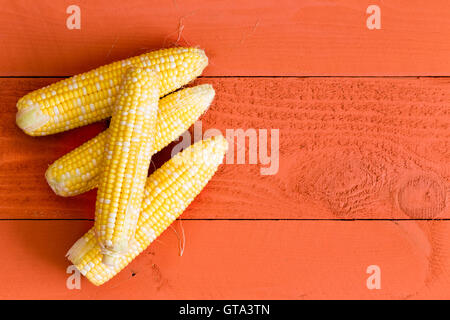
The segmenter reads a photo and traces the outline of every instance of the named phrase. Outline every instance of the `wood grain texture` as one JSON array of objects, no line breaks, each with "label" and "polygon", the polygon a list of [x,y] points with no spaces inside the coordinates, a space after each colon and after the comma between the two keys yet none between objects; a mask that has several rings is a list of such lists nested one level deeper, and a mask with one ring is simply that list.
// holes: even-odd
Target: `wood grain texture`
[{"label": "wood grain texture", "polygon": [[[450,221],[425,222],[409,221],[392,222],[382,221],[361,221],[353,222],[329,221],[183,221],[187,241],[183,257],[179,256],[177,235],[170,228],[149,248],[116,277],[102,287],[94,287],[84,277],[81,281],[81,290],[68,290],[66,286],[68,262],[63,258],[67,249],[93,223],[85,221],[0,221],[0,249],[8,254],[0,266],[0,298],[113,299],[126,298],[179,299],[274,299],[353,298],[376,299],[380,298],[399,299],[425,296],[429,297],[450,298],[450,290],[448,285],[449,231]],[[381,270],[381,290],[369,290],[365,283],[369,276],[366,272],[368,265],[378,265]],[[178,221],[174,227],[180,232]]]},{"label": "wood grain texture", "polygon": [[[211,83],[216,89],[216,98],[209,110],[201,119],[203,131],[215,128],[225,135],[227,129],[280,129],[280,161],[278,174],[265,176],[261,175],[262,164],[225,164],[183,216],[185,219],[220,218],[359,219],[363,218],[378,219],[424,219],[449,218],[450,176],[450,81],[446,79],[400,79],[308,78],[288,79],[266,78],[216,78],[200,79],[200,83]],[[96,134],[107,125],[102,123],[53,136],[36,138],[26,136],[14,125],[15,101],[26,92],[58,79],[0,79],[1,113],[0,149],[5,150],[0,157],[0,218],[93,218],[95,191],[73,198],[61,198],[54,195],[43,179],[48,164]],[[156,168],[169,159],[174,143],[152,159]],[[230,141],[237,146],[233,150],[244,149],[248,154],[249,146]]]},{"label": "wood grain texture", "polygon": [[[307,0],[297,1],[287,0],[203,1],[197,0],[160,2],[155,0],[108,0],[94,1],[80,0],[75,3],[81,7],[81,30],[67,30],[66,25],[66,8],[74,3],[68,0],[59,1],[43,0],[38,1],[22,0],[10,1],[2,0],[0,4],[0,26],[1,32],[0,75],[72,75],[112,61],[150,50],[175,45],[198,45],[205,49],[211,60],[207,75],[418,75],[450,75],[450,51],[448,13],[450,9],[450,2],[446,0],[425,1],[421,0],[374,1],[364,0]],[[369,30],[366,26],[366,7],[377,3],[381,9],[381,30]]]}]

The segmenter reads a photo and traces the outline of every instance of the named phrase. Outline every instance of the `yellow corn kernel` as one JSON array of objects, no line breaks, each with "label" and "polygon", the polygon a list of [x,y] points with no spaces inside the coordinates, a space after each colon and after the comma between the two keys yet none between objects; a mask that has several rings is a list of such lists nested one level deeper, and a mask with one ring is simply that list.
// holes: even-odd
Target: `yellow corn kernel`
[{"label": "yellow corn kernel", "polygon": [[89,124],[110,117],[112,110],[112,106],[125,70],[130,66],[151,68],[159,74],[160,96],[163,96],[185,85],[200,75],[209,62],[203,50],[195,48],[171,48],[151,52],[103,66],[88,72],[71,77],[29,93],[20,99],[17,104],[16,124],[26,133],[33,136],[40,136],[52,134]]},{"label": "yellow corn kernel", "polygon": [[143,251],[179,216],[201,191],[214,174],[222,161],[228,146],[226,139],[222,136],[217,136],[196,143],[175,156],[156,171],[147,179],[144,198],[142,202],[141,211],[137,226],[135,237],[130,243],[129,251],[125,254],[118,258],[117,265],[109,266],[102,263],[102,256],[101,249],[95,238],[94,227],[89,231],[74,244],[67,254],[68,259],[75,265],[77,269],[95,285],[100,285],[111,279],[124,268],[138,255]]},{"label": "yellow corn kernel", "polygon": [[[97,187],[99,175],[103,164],[104,152],[103,152],[107,137],[108,129],[54,162],[47,170],[45,175],[48,183],[56,194],[63,196],[74,196],[90,190]],[[215,94],[214,90],[210,84],[204,84],[190,88],[186,88],[171,94],[163,98],[159,102],[159,110],[157,118],[155,139],[152,154],[156,153],[166,146],[172,141],[178,137],[190,127],[200,115],[204,113],[211,103]]]},{"label": "yellow corn kernel", "polygon": [[129,241],[133,237],[138,219],[140,206],[144,195],[144,188],[149,166],[154,141],[159,95],[159,83],[158,74],[150,69],[144,69],[132,67],[126,74],[116,99],[104,151],[105,157],[97,195],[95,221],[95,232],[104,256],[104,263],[109,264],[114,263],[114,258],[127,251]]}]

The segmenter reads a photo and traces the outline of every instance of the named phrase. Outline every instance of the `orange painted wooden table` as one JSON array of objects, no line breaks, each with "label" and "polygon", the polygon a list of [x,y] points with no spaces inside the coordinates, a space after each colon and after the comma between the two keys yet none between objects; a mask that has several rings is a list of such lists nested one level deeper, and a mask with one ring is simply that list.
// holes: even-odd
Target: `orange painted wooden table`
[{"label": "orange painted wooden table", "polygon": [[[247,1],[171,1],[163,5],[157,1],[42,1],[0,1],[0,150],[0,244],[2,253],[0,268],[0,298],[102,299],[106,298],[199,299],[420,298],[450,298],[450,117],[450,30],[448,1],[399,0],[394,2],[357,0]],[[200,45],[210,57],[210,65],[197,83],[212,83],[217,93],[214,103],[201,119],[202,131],[256,133],[256,141],[261,142],[261,132],[279,129],[278,160],[271,175],[262,174],[268,163],[250,163],[251,136],[247,142],[234,140],[234,152],[214,178],[178,222],[113,280],[98,288],[82,278],[80,290],[67,288],[69,262],[63,256],[72,243],[92,226],[95,191],[72,198],[57,198],[45,183],[44,171],[55,159],[102,131],[108,124],[100,123],[52,136],[35,138],[24,135],[14,124],[16,99],[32,90],[99,65],[149,50],[176,45]],[[80,6],[81,29],[68,29],[66,8],[73,4]],[[366,8],[375,3],[380,9],[381,29],[368,29]],[[156,168],[169,158],[174,143],[153,158]],[[183,226],[186,238],[185,252],[180,258],[177,237]],[[371,278],[374,268],[380,272],[380,289],[373,288]],[[236,163],[240,153],[247,154],[243,164]]]}]

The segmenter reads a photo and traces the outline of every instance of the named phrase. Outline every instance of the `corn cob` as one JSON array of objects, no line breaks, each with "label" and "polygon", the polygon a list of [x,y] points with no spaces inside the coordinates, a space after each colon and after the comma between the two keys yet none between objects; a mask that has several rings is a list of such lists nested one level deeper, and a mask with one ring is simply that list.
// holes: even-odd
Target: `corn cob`
[{"label": "corn cob", "polygon": [[[54,162],[47,170],[45,175],[48,183],[56,194],[63,196],[74,196],[90,190],[97,186],[104,156],[103,152],[107,137],[108,129]],[[213,99],[215,94],[214,90],[211,85],[206,84],[181,90],[171,94],[163,98],[159,101],[159,109],[156,126],[156,134],[152,154],[159,151],[179,136],[190,127],[201,114],[206,111]]]},{"label": "corn cob", "polygon": [[222,161],[228,145],[226,139],[220,135],[203,141],[199,141],[182,152],[177,154],[149,177],[146,182],[144,199],[142,203],[141,210],[134,239],[131,241],[129,251],[118,259],[118,263],[114,266],[108,266],[101,263],[102,259],[101,249],[95,238],[95,233],[93,228],[77,241],[67,253],[67,257],[76,267],[85,276],[95,285],[101,285],[113,277],[129,264],[132,260],[149,246],[186,208],[201,191],[214,174]]},{"label": "corn cob", "polygon": [[16,124],[26,133],[33,136],[48,135],[71,129],[104,119],[111,115],[113,103],[123,75],[129,66],[148,67],[158,72],[160,81],[160,96],[163,96],[185,85],[201,74],[208,63],[208,60],[203,50],[195,48],[171,48],[151,52],[103,66],[88,72],[71,77],[29,93],[20,99],[17,104]]},{"label": "corn cob", "polygon": [[127,251],[128,243],[134,234],[141,204],[153,146],[159,97],[159,83],[158,74],[150,69],[143,69],[131,67],[126,74],[118,95],[116,99],[104,152],[106,157],[103,163],[104,170],[100,178],[96,204],[95,227],[97,238],[104,254],[104,263],[109,264],[114,263],[114,258]]}]

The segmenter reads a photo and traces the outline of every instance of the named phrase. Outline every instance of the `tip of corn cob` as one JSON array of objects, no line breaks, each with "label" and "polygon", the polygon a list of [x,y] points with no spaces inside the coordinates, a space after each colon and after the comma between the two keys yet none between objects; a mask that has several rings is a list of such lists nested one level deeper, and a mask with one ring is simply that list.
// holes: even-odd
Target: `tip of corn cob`
[{"label": "tip of corn cob", "polygon": [[189,163],[193,162],[198,165],[211,166],[216,166],[220,165],[223,161],[223,154],[227,153],[228,147],[228,141],[221,135],[217,135],[204,140],[198,142],[193,145],[185,150],[181,153],[177,154],[172,160],[172,162],[178,165],[182,165],[184,162]]},{"label": "tip of corn cob", "polygon": [[200,65],[204,68],[208,65],[208,58],[204,50],[199,48],[196,48],[192,47],[191,50],[199,56]]},{"label": "tip of corn cob", "polygon": [[41,109],[39,104],[35,103],[23,108],[18,110],[16,117],[16,124],[26,133],[30,135],[34,135],[34,131],[39,128],[46,124],[50,119],[48,115],[43,113]]},{"label": "tip of corn cob", "polygon": [[208,152],[212,152],[213,154],[217,154],[220,159],[224,158],[223,157],[223,155],[228,149],[228,142],[226,138],[221,135],[216,135],[204,141],[205,142],[211,141],[210,142],[210,146],[208,146],[212,149]]},{"label": "tip of corn cob", "polygon": [[209,108],[209,107],[213,100],[215,96],[215,91],[212,85],[210,84],[202,84],[191,88],[192,89],[194,94],[198,92],[203,94],[201,98],[202,98],[204,103],[201,105],[205,105],[206,109]]},{"label": "tip of corn cob", "polygon": [[223,162],[224,158],[224,154],[228,151],[228,142],[226,138],[225,139],[222,135],[219,135],[211,137],[211,154],[213,155],[210,159],[210,165],[218,166],[219,165]]},{"label": "tip of corn cob", "polygon": [[[178,91],[172,94],[175,99],[180,106],[177,110],[181,110],[184,104],[183,99],[186,101],[189,101],[189,99],[195,99],[196,101],[195,105],[189,110],[189,114],[196,119],[206,112],[214,99],[215,95],[215,90],[211,84],[203,84],[192,87],[188,87]],[[180,136],[179,132],[177,136]],[[173,137],[174,140],[177,137]]]},{"label": "tip of corn cob", "polygon": [[[185,48],[182,50],[187,50],[191,51],[194,55],[191,61],[194,63],[194,67],[195,69],[192,74],[193,76],[192,80],[201,75],[203,71],[208,65],[209,61],[207,56],[204,50],[199,48]],[[196,54],[197,57],[195,57]]]}]

